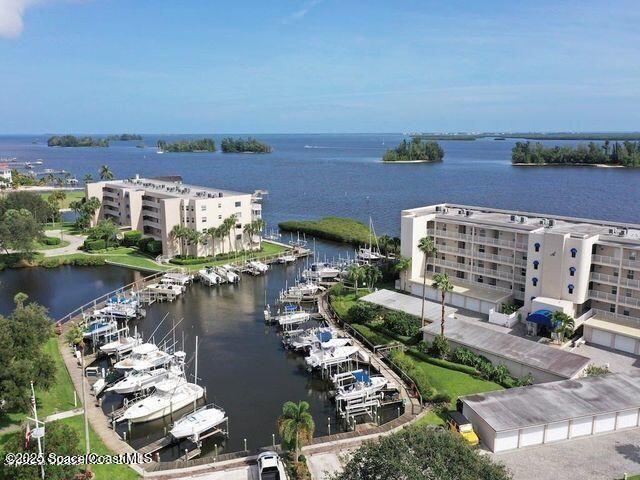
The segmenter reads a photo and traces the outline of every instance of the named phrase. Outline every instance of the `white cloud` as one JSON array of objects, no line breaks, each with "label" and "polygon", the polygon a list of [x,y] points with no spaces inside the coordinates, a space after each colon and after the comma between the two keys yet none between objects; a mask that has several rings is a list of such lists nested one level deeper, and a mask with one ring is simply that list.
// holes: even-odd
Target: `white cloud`
[{"label": "white cloud", "polygon": [[285,19],[285,22],[299,20],[306,16],[312,9],[324,1],[322,0],[310,0],[305,2],[301,8],[293,13]]},{"label": "white cloud", "polygon": [[40,3],[40,0],[0,0],[0,37],[11,38],[15,38],[19,37],[23,30],[23,17],[26,9],[37,3]]}]

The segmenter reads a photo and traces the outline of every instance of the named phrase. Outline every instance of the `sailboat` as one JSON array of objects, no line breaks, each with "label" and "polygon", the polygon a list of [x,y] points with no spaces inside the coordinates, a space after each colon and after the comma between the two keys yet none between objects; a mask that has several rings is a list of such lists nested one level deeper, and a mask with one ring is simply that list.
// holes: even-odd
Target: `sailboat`
[{"label": "sailboat", "polygon": [[368,247],[361,247],[357,254],[358,259],[368,262],[380,260],[382,257],[379,252],[379,246],[378,251],[374,251],[372,241],[374,237],[377,247],[377,237],[375,237],[375,232],[373,226],[372,218],[370,216],[369,221],[369,243]]}]

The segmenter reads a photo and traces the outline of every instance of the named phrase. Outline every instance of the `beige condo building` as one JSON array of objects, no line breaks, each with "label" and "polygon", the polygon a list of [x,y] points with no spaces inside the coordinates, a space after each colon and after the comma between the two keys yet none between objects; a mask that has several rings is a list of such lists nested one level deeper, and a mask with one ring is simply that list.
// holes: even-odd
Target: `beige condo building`
[{"label": "beige condo building", "polygon": [[137,175],[131,179],[104,181],[88,183],[85,188],[86,198],[96,197],[101,201],[101,205],[93,220],[94,225],[99,219],[110,219],[124,229],[139,230],[144,234],[162,242],[163,255],[174,256],[181,252],[181,244],[170,234],[176,224],[202,232],[213,227],[219,227],[226,218],[235,215],[236,223],[230,237],[209,240],[206,244],[190,245],[184,243],[182,247],[187,254],[201,256],[246,249],[255,249],[260,247],[260,238],[257,234],[251,239],[244,231],[244,226],[261,217],[261,206],[251,194],[185,184],[181,182],[164,179],[141,178]]},{"label": "beige condo building", "polygon": [[[584,325],[584,338],[587,342],[634,354],[640,354],[640,225],[628,224],[452,204],[441,204],[401,211],[401,254],[412,259],[403,287],[410,293],[421,296],[423,280],[426,274],[428,299],[439,300],[439,293],[430,285],[434,273],[447,272],[455,288],[447,297],[447,302],[455,306],[487,314],[500,311],[502,305],[515,302],[523,305],[524,320],[543,325],[545,316],[558,309],[576,318],[576,327]],[[420,238],[430,236],[438,248],[438,255],[429,261],[424,272],[424,256],[417,246]]]}]

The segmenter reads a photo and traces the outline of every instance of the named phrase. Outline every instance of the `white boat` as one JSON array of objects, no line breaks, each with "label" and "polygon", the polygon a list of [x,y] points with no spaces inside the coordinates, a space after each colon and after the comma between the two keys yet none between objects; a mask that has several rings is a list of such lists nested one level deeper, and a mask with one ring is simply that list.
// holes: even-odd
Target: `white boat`
[{"label": "white boat", "polygon": [[141,344],[143,340],[139,337],[123,336],[116,340],[109,342],[105,344],[100,347],[100,351],[108,355],[121,355],[129,352],[133,350],[133,348]]},{"label": "white boat", "polygon": [[84,333],[84,338],[92,338],[96,339],[100,337],[104,337],[110,335],[114,333],[118,330],[118,325],[116,320],[108,319],[103,317],[99,317],[91,321],[87,326]]},{"label": "white boat", "polygon": [[322,327],[318,328],[313,328],[305,330],[295,335],[286,336],[283,342],[287,347],[296,350],[304,350],[313,346],[314,342],[321,341],[326,341],[336,336],[337,331],[330,327]]},{"label": "white boat", "polygon": [[350,382],[337,388],[336,401],[349,401],[373,396],[386,387],[388,380],[383,376],[369,376],[365,371],[355,371],[350,373],[352,378]]},{"label": "white boat", "polygon": [[382,257],[380,254],[370,248],[366,247],[368,248],[360,248],[357,254],[357,258],[361,260],[367,261],[376,261],[381,259]]},{"label": "white boat", "polygon": [[328,263],[322,262],[318,262],[312,264],[310,268],[302,272],[302,276],[307,280],[323,281],[334,280],[340,274],[340,270],[332,266]]},{"label": "white boat", "polygon": [[192,283],[194,278],[193,275],[180,273],[171,272],[163,275],[161,281],[163,283],[178,284],[184,286],[186,286]]},{"label": "white boat", "polygon": [[277,262],[283,264],[291,263],[296,261],[296,256],[290,253],[286,253],[279,257],[278,256]]},{"label": "white boat", "polygon": [[218,267],[217,270],[218,274],[226,280],[227,282],[232,283],[236,283],[239,281],[240,277],[236,272],[231,269],[225,268],[225,266],[221,267]]},{"label": "white boat", "polygon": [[222,279],[215,271],[212,267],[206,267],[199,270],[198,275],[199,279],[206,285],[210,286],[215,285],[222,283]]},{"label": "white boat", "polygon": [[155,345],[151,343],[144,343],[133,348],[131,355],[127,358],[118,362],[113,367],[118,370],[130,370],[134,369],[140,371],[151,369],[165,365],[171,361],[174,356],[161,350]]},{"label": "white boat", "polygon": [[321,292],[324,288],[309,280],[308,281],[300,283],[291,287],[280,295],[280,300],[284,302],[289,301],[287,300],[298,301],[313,300],[319,292]]},{"label": "white boat", "polygon": [[339,346],[334,348],[324,349],[319,349],[313,352],[308,357],[304,358],[307,365],[310,369],[324,367],[343,362],[357,354],[359,352],[359,348],[355,346]]},{"label": "white boat", "polygon": [[174,423],[169,433],[177,440],[188,438],[196,443],[201,435],[215,428],[226,420],[226,415],[224,410],[213,404],[209,404],[183,417]]},{"label": "white boat", "polygon": [[157,293],[163,295],[167,295],[173,297],[180,295],[186,290],[186,287],[182,285],[171,283],[151,283],[146,286],[145,289],[148,292]]},{"label": "white boat", "polygon": [[250,261],[249,260],[248,265],[259,272],[263,273],[268,271],[270,267],[266,264],[262,262],[256,261]]},{"label": "white boat", "polygon": [[204,389],[197,384],[182,382],[171,379],[158,383],[155,387],[155,392],[147,397],[140,400],[130,405],[119,419],[119,421],[130,421],[133,423],[140,423],[155,420],[174,413],[190,405],[204,396]]},{"label": "white boat", "polygon": [[309,321],[311,317],[310,313],[299,310],[285,309],[285,312],[277,315],[272,319],[282,326],[286,326],[300,324]]},{"label": "white boat", "polygon": [[106,390],[121,394],[129,394],[148,389],[169,378],[170,375],[178,375],[180,372],[176,370],[173,374],[171,369],[162,367],[152,370],[148,370],[142,371],[134,370],[129,373],[122,379]]},{"label": "white boat", "polygon": [[128,304],[107,303],[103,308],[98,309],[94,311],[94,315],[99,316],[104,316],[113,318],[118,319],[132,319],[138,317],[138,305]]}]

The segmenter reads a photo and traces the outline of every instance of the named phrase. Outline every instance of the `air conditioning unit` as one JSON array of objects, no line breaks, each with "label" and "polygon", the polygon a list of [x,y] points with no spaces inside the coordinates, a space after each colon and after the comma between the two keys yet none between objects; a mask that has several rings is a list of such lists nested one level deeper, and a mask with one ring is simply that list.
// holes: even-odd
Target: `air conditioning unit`
[{"label": "air conditioning unit", "polygon": [[525,216],[521,216],[519,219],[520,223],[525,223],[528,219],[529,218]]},{"label": "air conditioning unit", "polygon": [[510,221],[512,222],[516,222],[517,216],[512,214],[511,216],[510,214]]},{"label": "air conditioning unit", "polygon": [[436,212],[440,212],[442,211],[442,207],[440,206],[436,206],[435,209]]},{"label": "air conditioning unit", "polygon": [[555,226],[556,222],[556,220],[554,219],[549,219],[549,226],[551,227]]},{"label": "air conditioning unit", "polygon": [[612,235],[616,235],[618,233],[617,229],[618,228],[613,227],[609,228],[609,234]]}]

